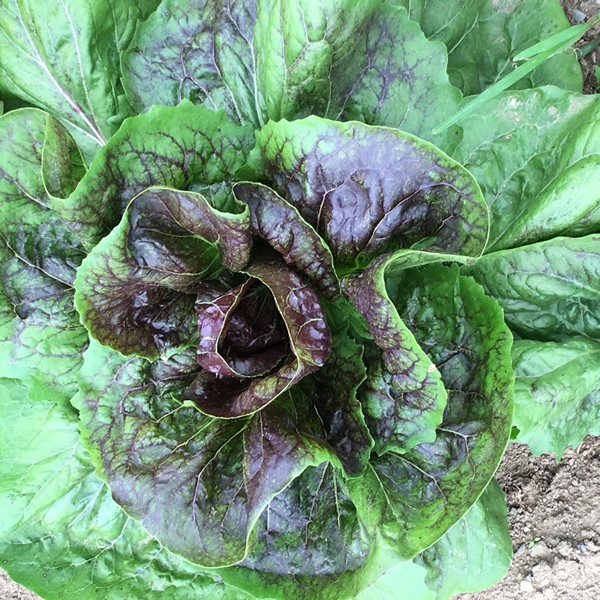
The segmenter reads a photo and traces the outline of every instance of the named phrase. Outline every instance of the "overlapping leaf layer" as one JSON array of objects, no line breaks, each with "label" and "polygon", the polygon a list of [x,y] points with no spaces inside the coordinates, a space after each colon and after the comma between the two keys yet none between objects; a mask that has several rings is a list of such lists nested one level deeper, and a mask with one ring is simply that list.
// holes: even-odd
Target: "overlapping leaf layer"
[{"label": "overlapping leaf layer", "polygon": [[[511,51],[565,22],[552,0],[507,0],[497,15],[487,0],[455,3],[366,0],[183,0],[145,3],[65,1],[43,7],[29,1],[0,0],[0,92],[41,107],[16,109],[0,117],[0,427],[0,555],[8,572],[48,598],[188,598],[378,599],[397,597],[398,580],[410,600],[441,599],[488,584],[503,573],[510,556],[502,496],[491,480],[511,431],[515,372],[519,435],[536,449],[560,452],[590,431],[599,376],[588,364],[598,355],[598,197],[589,179],[598,173],[598,101],[552,87],[504,93],[442,136],[432,129],[460,105],[461,93],[478,93],[509,70]],[[556,370],[580,374],[585,383],[576,396],[583,415],[551,433],[540,425],[567,412],[560,402],[549,413],[543,404],[568,387]],[[569,56],[534,72],[525,85],[553,82],[561,72],[572,89],[581,84]],[[542,5],[550,10],[549,23],[536,29],[526,17]],[[471,59],[481,47],[493,47],[481,65]],[[33,561],[46,565],[43,575],[27,568]]]}]

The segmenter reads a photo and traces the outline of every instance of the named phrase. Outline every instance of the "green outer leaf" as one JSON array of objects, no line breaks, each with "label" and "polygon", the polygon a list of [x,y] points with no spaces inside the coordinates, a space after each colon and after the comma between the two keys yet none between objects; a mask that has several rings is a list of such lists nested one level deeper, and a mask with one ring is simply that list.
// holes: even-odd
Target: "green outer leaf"
[{"label": "green outer leaf", "polygon": [[600,342],[584,338],[573,338],[560,343],[528,341],[516,341],[513,347],[513,363],[516,377],[515,392],[515,411],[514,424],[519,430],[516,440],[528,444],[534,454],[555,453],[558,461],[568,446],[576,448],[586,435],[600,435]]},{"label": "green outer leaf", "polygon": [[[242,587],[256,598],[283,600],[305,600],[309,598],[317,598],[321,600],[388,600],[392,597],[396,600],[434,600],[434,594],[425,586],[424,579],[426,572],[422,567],[399,557],[395,550],[378,540],[377,544],[363,565],[357,569],[330,576],[279,575],[264,574],[241,567],[232,567],[218,571],[225,582]],[[391,589],[395,596],[387,596]],[[398,587],[400,580],[403,586]]]},{"label": "green outer leaf", "polygon": [[[363,27],[361,33],[354,42],[354,51],[349,61],[353,68],[333,66],[334,70],[331,75],[333,94],[326,116],[334,120],[357,120],[373,125],[379,125],[397,128],[435,143],[439,138],[431,133],[433,128],[447,115],[457,110],[461,99],[461,93],[449,83],[447,72],[447,53],[444,45],[426,38],[418,24],[411,20],[403,8],[381,4]],[[358,74],[355,67],[360,67]]]},{"label": "green outer leaf", "polygon": [[[571,178],[577,174],[590,176],[590,185],[598,176],[593,156],[600,153],[600,98],[575,94],[551,87],[527,91],[502,93],[462,121],[463,137],[450,154],[470,171],[481,186],[491,213],[491,225],[489,251],[544,240],[557,234],[578,235],[588,233],[594,221],[589,215],[594,203],[594,191],[581,182],[574,184]],[[563,204],[568,193],[577,192],[568,196],[567,208]]]},{"label": "green outer leaf", "polygon": [[594,338],[600,338],[600,235],[590,235],[580,238],[558,238],[510,250],[503,250],[485,256],[467,270],[483,287],[489,295],[497,299],[504,312],[506,322],[513,331],[523,338],[560,341],[568,336],[579,335]]},{"label": "green outer leaf", "polygon": [[120,504],[166,547],[197,564],[213,567],[230,565],[244,559],[250,550],[251,535],[258,519],[272,498],[307,468],[335,458],[320,440],[302,433],[302,423],[286,423],[280,419],[271,417],[268,409],[249,419],[215,419],[201,414],[186,398],[186,388],[197,371],[193,354],[151,364],[142,359],[128,359],[93,342],[86,354],[80,380],[81,393],[73,400],[80,411],[83,433],[94,462],[108,480],[114,498]]},{"label": "green outer leaf", "polygon": [[1,86],[24,100],[47,110],[67,127],[90,160],[116,129],[112,118],[119,115],[120,75],[118,67],[120,54],[128,44],[141,14],[157,4],[157,0],[146,3],[147,9],[139,9],[137,0],[63,0],[59,3],[41,3],[34,0],[3,0],[0,4],[0,61],[3,76]]},{"label": "green outer leaf", "polygon": [[239,123],[260,126],[264,117],[264,107],[257,97],[253,32],[256,20],[257,0],[244,0],[233,3],[222,0],[163,0],[159,9],[138,27],[130,47],[122,56],[123,82],[128,100],[136,112],[145,112],[156,104],[174,106],[186,98],[213,110],[226,109],[229,118]]},{"label": "green outer leaf", "polygon": [[402,455],[392,451],[372,460],[370,472],[360,480],[349,482],[352,496],[363,519],[382,534],[404,558],[410,558],[432,544],[471,507],[488,484],[500,461],[510,434],[513,408],[513,375],[510,358],[511,335],[503,321],[500,308],[472,279],[458,276],[458,266],[450,268],[432,265],[423,270],[411,270],[392,293],[399,313],[438,369],[448,392],[448,402],[434,442],[421,444]]},{"label": "green outer leaf", "polygon": [[203,186],[231,181],[236,170],[243,165],[253,144],[252,127],[241,127],[230,122],[223,111],[216,113],[186,101],[175,107],[154,107],[147,113],[127,120],[99,153],[73,193],[67,198],[53,198],[52,206],[90,249],[117,224],[130,200],[142,190],[153,185],[167,186],[179,189],[188,189],[192,184]]},{"label": "green outer leaf", "polygon": [[370,543],[357,517],[356,510],[349,496],[343,477],[328,462],[316,467],[309,467],[280,493],[270,501],[256,527],[256,540],[252,553],[241,565],[261,573],[263,577],[285,576],[301,576],[313,578],[341,574],[361,567],[369,553]]},{"label": "green outer leaf", "polygon": [[73,306],[72,284],[76,268],[85,254],[60,220],[47,208],[49,200],[42,182],[42,154],[46,164],[59,178],[63,172],[63,158],[58,147],[48,150],[45,145],[48,129],[66,136],[66,131],[47,114],[36,109],[19,109],[0,117],[0,376],[24,378],[33,394],[45,394],[49,391],[67,401],[74,391],[74,375],[81,364],[81,354],[87,343],[87,336],[79,321]]},{"label": "green outer leaf", "polygon": [[126,355],[135,354],[153,359],[178,347],[187,345],[197,337],[195,330],[194,295],[184,293],[193,290],[203,279],[217,276],[225,266],[240,269],[248,261],[251,243],[248,208],[240,204],[237,214],[225,213],[215,210],[201,194],[154,187],[143,191],[132,200],[120,222],[87,256],[78,270],[75,282],[75,303],[83,323],[94,338]]},{"label": "green outer leaf", "polygon": [[254,34],[258,86],[264,98],[268,117],[275,121],[285,118],[296,118],[310,114],[325,114],[331,100],[332,68],[338,62],[341,70],[345,68],[356,69],[348,60],[359,36],[369,17],[380,3],[380,0],[333,0],[329,2],[316,3],[311,0],[258,0],[258,18]]},{"label": "green outer leaf", "polygon": [[600,152],[580,159],[560,173],[551,182],[520,215],[498,241],[498,247],[515,247],[561,235],[581,236],[600,231],[600,176]]},{"label": "green outer leaf", "polygon": [[357,596],[354,600],[389,600],[393,598],[397,600],[436,600],[435,594],[427,586],[425,582],[426,571],[419,565],[412,561],[397,561],[390,564],[387,570],[383,572],[379,578],[369,585]]},{"label": "green outer leaf", "polygon": [[[559,31],[569,27],[569,23],[558,0],[393,0],[393,2],[407,7],[412,18],[420,23],[421,27],[427,36],[445,43],[448,48],[449,73],[451,82],[462,90],[465,96],[480,93],[492,84],[509,73],[514,68],[513,57],[523,50]],[[582,73],[574,53],[567,52],[552,59],[534,71],[530,77],[523,82],[522,86],[535,87],[550,84],[558,85],[569,90],[581,92],[583,83]]]},{"label": "green outer leaf", "polygon": [[487,240],[488,218],[486,207],[477,184],[466,170],[434,146],[411,135],[392,129],[369,126],[355,122],[341,123],[310,117],[302,120],[291,122],[268,123],[256,136],[265,171],[280,194],[298,209],[304,218],[316,228],[331,248],[336,260],[351,268],[358,262],[366,262],[384,251],[426,242],[432,251],[477,255],[482,252]]},{"label": "green outer leaf", "polygon": [[245,182],[236,184],[233,191],[235,197],[249,206],[251,217],[251,225],[253,233],[267,241],[275,250],[281,254],[286,264],[293,266],[309,279],[323,293],[329,298],[334,298],[340,294],[340,285],[333,262],[333,257],[329,248],[309,223],[304,220],[296,208],[287,202],[273,190],[261,184]]},{"label": "green outer leaf", "polygon": [[0,563],[12,578],[49,600],[121,600],[129,598],[184,600],[190,597],[209,600],[250,600],[243,591],[223,585],[217,574],[209,574],[168,551],[145,531],[139,523],[128,517],[112,499],[109,489],[94,474],[89,457],[81,445],[76,416],[68,409],[48,400],[31,402],[20,383],[0,379],[0,444],[3,450],[0,462]]},{"label": "green outer leaf", "polygon": [[422,565],[427,569],[426,584],[436,592],[435,600],[451,600],[455,594],[462,592],[477,592],[485,589],[496,583],[506,574],[512,559],[512,544],[508,527],[506,502],[501,488],[495,480],[491,480],[483,493],[462,519],[455,524],[433,545],[416,558],[415,562]]},{"label": "green outer leaf", "polygon": [[[405,10],[387,5],[379,0],[336,0],[321,4],[306,0],[244,0],[233,4],[219,0],[165,0],[154,14],[138,27],[131,47],[123,56],[124,83],[130,102],[139,113],[156,104],[174,106],[184,98],[212,109],[225,108],[231,120],[260,128],[267,120],[292,119],[314,114],[338,120],[358,119],[372,124],[393,126],[431,140],[433,126],[459,105],[460,93],[448,82],[446,49],[441,43],[427,40],[416,23],[410,21]],[[433,107],[429,99],[433,94],[438,99]]]}]

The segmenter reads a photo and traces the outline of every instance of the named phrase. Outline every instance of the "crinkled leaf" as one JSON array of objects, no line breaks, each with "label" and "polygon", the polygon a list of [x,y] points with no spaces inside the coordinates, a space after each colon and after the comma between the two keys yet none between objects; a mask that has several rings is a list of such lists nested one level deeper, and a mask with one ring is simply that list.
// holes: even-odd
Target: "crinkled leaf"
[{"label": "crinkled leaf", "polygon": [[125,597],[141,597],[153,599],[184,600],[191,594],[196,598],[211,600],[242,600],[247,597],[241,590],[224,585],[216,574],[209,574],[167,550],[114,502],[106,485],[93,474],[93,466],[81,443],[76,416],[71,411],[48,400],[31,402],[23,386],[3,379],[0,384],[0,440],[3,450],[0,460],[0,562],[12,578],[50,600],[86,598],[92,600],[121,600]]},{"label": "crinkled leaf", "polygon": [[161,273],[163,285],[178,289],[190,285],[186,275],[192,275],[196,279],[205,278],[222,267],[216,264],[218,256],[223,268],[238,271],[246,265],[250,257],[251,241],[248,210],[242,203],[232,207],[232,212],[223,212],[213,208],[207,199],[196,193],[179,191],[167,188],[156,187],[144,191],[135,197],[128,208],[129,229],[128,240],[132,256],[138,265]]},{"label": "crinkled leaf", "polygon": [[357,391],[368,375],[363,362],[363,348],[345,334],[337,333],[333,338],[331,355],[325,365],[304,383],[303,388],[316,410],[326,428],[325,436],[328,442],[332,446],[343,465],[347,476],[357,476],[363,474],[375,443],[366,424],[362,406],[357,397]]},{"label": "crinkled leaf", "polygon": [[515,411],[514,424],[518,429],[517,440],[528,444],[534,454],[555,453],[558,461],[568,446],[577,447],[586,435],[600,435],[600,341],[583,338],[572,338],[559,343],[524,340],[515,342],[513,349],[513,363],[516,377],[515,390]]},{"label": "crinkled leaf", "polygon": [[257,135],[257,144],[261,154],[264,168],[283,197],[297,208],[304,218],[315,227],[330,247],[337,261],[346,265],[364,262],[386,250],[402,248],[425,242],[432,251],[477,255],[481,253],[487,240],[488,218],[484,200],[476,183],[466,170],[432,145],[403,132],[355,123],[340,123],[312,117],[300,121],[269,123]]},{"label": "crinkled leaf", "polygon": [[260,184],[250,183],[237,183],[234,188],[234,193],[237,199],[247,204],[250,210],[252,231],[256,235],[264,239],[283,256],[284,261],[297,269],[310,280],[322,292],[331,299],[340,293],[340,286],[334,266],[331,251],[314,229],[300,214],[297,209],[268,187]]},{"label": "crinkled leaf", "polygon": [[150,188],[133,199],[119,225],[93,249],[83,262],[77,273],[75,301],[83,322],[95,338],[125,354],[134,354],[154,358],[174,347],[185,345],[197,337],[192,333],[194,292],[204,278],[217,276],[224,266],[238,269],[244,266],[249,258],[251,242],[248,209],[240,206],[238,213],[225,213],[215,210],[204,197],[192,192],[181,192],[165,188]]},{"label": "crinkled leaf", "polygon": [[468,270],[485,289],[487,294],[497,299],[503,309],[507,325],[521,337],[530,339],[559,341],[568,336],[580,335],[598,339],[600,333],[600,235],[591,235],[580,238],[558,238],[510,250],[505,250],[486,255]]},{"label": "crinkled leaf", "polygon": [[[327,563],[319,562],[314,567],[324,572],[306,575],[285,572],[285,563],[277,564],[273,559],[279,556],[285,557],[289,546],[303,544],[306,531],[299,535],[294,529],[295,523],[288,523],[277,502],[278,515],[271,514],[269,524],[273,520],[273,529],[267,537],[264,533],[261,541],[270,542],[269,555],[263,557],[258,566],[271,568],[270,572],[240,567],[225,568],[219,572],[226,582],[243,588],[256,597],[283,600],[304,600],[309,597],[321,600],[411,600],[434,600],[434,594],[426,587],[424,580],[426,569],[410,561],[402,560],[392,548],[378,541],[372,545],[370,554],[358,568],[337,573],[326,574],[327,570],[345,558],[350,551],[361,551],[360,537],[347,541],[348,545],[333,557],[327,557]],[[295,488],[280,495],[288,510],[296,509],[312,497],[315,504],[314,512],[326,523],[323,533],[339,537],[351,532],[354,527],[354,512],[348,502],[342,478],[336,478],[334,484],[338,488],[314,498],[315,484],[311,481],[318,469],[309,469],[304,483],[311,486],[304,490]],[[315,542],[315,523],[305,518],[302,527],[309,530],[308,542]],[[341,521],[335,523],[330,516],[335,509],[335,495],[337,491]],[[317,558],[318,547],[307,548],[310,558]],[[330,477],[319,483],[324,488],[332,488]],[[281,542],[277,547],[273,542]],[[323,537],[318,540],[323,543]]]},{"label": "crinkled leaf", "polygon": [[108,480],[114,498],[167,548],[199,564],[210,566],[224,566],[240,561],[247,555],[250,535],[257,520],[271,499],[309,466],[320,464],[331,455],[317,439],[300,434],[302,423],[287,424],[280,419],[270,419],[268,411],[262,411],[249,419],[214,419],[199,412],[187,399],[187,389],[197,372],[193,354],[152,363],[136,358],[126,358],[106,348],[93,343],[87,353],[81,376],[81,392],[76,400],[81,416],[86,439],[96,463]]},{"label": "crinkled leaf", "polygon": [[597,231],[600,218],[598,211],[598,188],[595,184],[600,177],[598,158],[600,151],[600,98],[570,93],[551,87],[524,92],[506,92],[491,100],[460,123],[464,131],[463,138],[451,154],[471,171],[481,186],[491,213],[490,251],[543,240],[558,235],[581,235]]},{"label": "crinkled leaf", "polygon": [[1,86],[24,100],[47,110],[67,127],[90,159],[117,129],[113,117],[120,115],[119,97],[122,93],[119,68],[119,58],[131,38],[137,22],[158,4],[157,0],[140,4],[134,0],[63,0],[59,3],[42,3],[31,0],[3,0],[0,4],[0,63],[3,76]]},{"label": "crinkled leaf", "polygon": [[[514,69],[513,57],[523,50],[559,31],[568,27],[569,23],[558,0],[393,0],[393,2],[407,7],[412,19],[416,20],[428,37],[443,42],[448,48],[449,73],[451,82],[461,89],[465,95],[478,94]],[[536,69],[520,86],[534,87],[551,84],[575,91],[582,91],[582,74],[574,52],[566,52],[551,59]]]},{"label": "crinkled leaf", "polygon": [[62,127],[45,113],[35,109],[20,109],[0,117],[0,376],[18,377],[26,380],[33,393],[46,394],[49,388],[58,397],[69,398],[74,391],[74,376],[81,363],[81,354],[87,342],[87,336],[73,307],[73,281],[76,268],[84,256],[83,250],[57,217],[48,208],[49,200],[42,181],[42,154],[46,166],[59,176],[62,171],[62,156],[57,147],[53,153],[44,148],[46,128],[56,130]]},{"label": "crinkled leaf", "polygon": [[[281,365],[275,371],[260,378],[230,380],[208,373],[200,373],[189,390],[190,397],[204,413],[217,417],[233,418],[251,414],[261,409],[309,374],[323,365],[331,352],[331,334],[316,293],[304,283],[298,275],[280,261],[253,261],[244,271],[269,289],[284,325],[290,352]],[[206,323],[210,328],[210,321],[220,322],[221,310],[211,311],[204,307],[199,317],[201,333]]]},{"label": "crinkled leaf", "polygon": [[[236,170],[245,163],[247,155],[254,142],[251,128],[237,126],[227,119],[224,112],[215,112],[185,102],[176,107],[155,107],[146,114],[126,120],[118,131],[98,154],[86,175],[68,198],[53,198],[53,207],[87,246],[92,247],[118,223],[129,201],[143,189],[155,185],[184,189],[194,186],[205,186],[203,193],[211,200],[209,193],[211,185],[231,181]],[[223,194],[222,190],[217,188],[216,193]]]},{"label": "crinkled leaf", "polygon": [[507,522],[507,509],[503,491],[495,480],[492,480],[477,501],[460,521],[450,528],[447,533],[414,560],[427,569],[426,584],[436,592],[435,600],[450,600],[459,592],[478,592],[495,584],[506,574],[512,559],[512,545]]},{"label": "crinkled leaf", "polygon": [[447,399],[447,394],[437,367],[424,352],[410,330],[402,320],[386,289],[386,271],[390,268],[390,274],[398,279],[402,278],[402,270],[439,261],[452,260],[453,256],[411,251],[401,251],[375,260],[361,276],[344,279],[344,289],[355,308],[363,316],[375,347],[369,350],[366,358],[367,378],[361,390],[361,397],[367,422],[375,440],[375,449],[380,455],[391,450],[403,452],[423,442],[432,442],[436,436],[435,429],[441,422]]},{"label": "crinkled leaf", "polygon": [[501,310],[472,279],[458,276],[458,267],[449,268],[433,265],[421,270],[411,270],[391,293],[400,316],[417,341],[439,370],[448,394],[448,402],[434,442],[420,444],[404,454],[389,452],[371,460],[370,469],[361,480],[350,480],[352,495],[362,517],[374,527],[407,559],[433,543],[470,508],[487,485],[503,454],[511,428],[513,404],[513,374],[510,362],[511,335],[503,321]]},{"label": "crinkled leaf", "polygon": [[221,0],[164,0],[157,11],[138,27],[130,47],[122,57],[123,81],[129,102],[137,112],[144,112],[156,104],[175,106],[185,98],[213,110],[226,109],[230,119],[244,124],[248,123],[258,126],[262,122],[264,109],[258,98],[255,68],[255,53],[253,39],[257,8],[257,0],[244,0],[233,2]]}]

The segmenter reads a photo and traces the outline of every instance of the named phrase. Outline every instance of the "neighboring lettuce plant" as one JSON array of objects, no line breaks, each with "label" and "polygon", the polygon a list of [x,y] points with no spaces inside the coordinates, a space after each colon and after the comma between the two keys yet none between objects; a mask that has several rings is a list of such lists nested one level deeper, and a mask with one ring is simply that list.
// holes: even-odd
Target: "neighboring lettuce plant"
[{"label": "neighboring lettuce plant", "polygon": [[[63,1],[59,8],[30,1],[0,0],[0,87],[10,108],[0,119],[0,475],[0,558],[8,573],[46,598],[360,598],[444,599],[491,585],[505,573],[512,557],[502,493],[493,478],[512,429],[537,452],[562,451],[598,429],[600,212],[596,181],[600,172],[599,100],[550,86],[504,93],[441,135],[432,130],[461,104],[461,93],[479,93],[508,71],[512,54],[567,23],[556,1],[510,1],[495,15],[496,2],[420,3],[345,0],[169,1],[144,3]],[[522,86],[558,83],[576,91],[582,82],[574,55],[562,54],[531,74]],[[549,22],[523,29],[543,7]]]}]

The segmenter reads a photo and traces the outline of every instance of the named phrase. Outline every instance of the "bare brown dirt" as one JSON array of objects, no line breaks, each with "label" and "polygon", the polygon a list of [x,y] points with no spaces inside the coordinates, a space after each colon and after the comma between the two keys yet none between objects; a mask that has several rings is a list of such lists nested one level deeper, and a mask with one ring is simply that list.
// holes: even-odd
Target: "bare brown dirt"
[{"label": "bare brown dirt", "polygon": [[[600,0],[562,0],[561,3],[568,17],[573,24],[577,24],[597,13],[600,9]],[[600,66],[600,47],[597,47],[580,59],[585,78],[584,89],[585,93],[592,93],[600,91],[595,71],[596,66]],[[586,47],[600,36],[600,25],[595,25],[577,45],[578,50],[586,52]]]},{"label": "bare brown dirt", "polygon": [[600,438],[589,437],[575,450],[568,450],[558,464],[552,456],[532,457],[527,446],[519,444],[510,445],[497,477],[506,495],[509,512],[508,516],[513,543],[514,559],[508,574],[500,583],[485,592],[460,596],[462,600],[513,600],[526,598],[530,600],[596,600],[600,598]]}]

